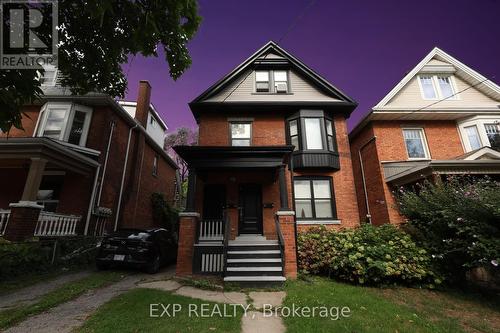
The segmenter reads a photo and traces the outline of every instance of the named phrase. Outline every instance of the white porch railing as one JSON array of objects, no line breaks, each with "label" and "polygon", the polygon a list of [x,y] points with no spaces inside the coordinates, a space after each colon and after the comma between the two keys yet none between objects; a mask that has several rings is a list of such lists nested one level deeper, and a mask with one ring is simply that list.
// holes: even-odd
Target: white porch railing
[{"label": "white porch railing", "polygon": [[201,220],[199,228],[199,241],[223,241],[223,220]]},{"label": "white porch railing", "polygon": [[0,236],[4,235],[10,215],[10,210],[1,210],[0,208]]},{"label": "white porch railing", "polygon": [[35,228],[34,236],[49,236],[51,237],[76,235],[76,229],[77,225],[81,219],[81,216],[59,214],[41,211],[39,216],[37,224]]}]

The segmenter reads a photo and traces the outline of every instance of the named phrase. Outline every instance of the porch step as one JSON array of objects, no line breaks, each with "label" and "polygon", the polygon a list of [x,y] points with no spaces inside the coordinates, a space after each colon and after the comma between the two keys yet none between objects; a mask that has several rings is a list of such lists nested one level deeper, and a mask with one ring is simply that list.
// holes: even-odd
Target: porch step
[{"label": "porch step", "polygon": [[281,254],[280,250],[255,250],[239,251],[235,251],[230,249],[227,253],[227,258],[229,259],[246,258],[281,258]]},{"label": "porch step", "polygon": [[242,266],[240,267],[228,267],[226,271],[226,276],[282,276],[282,266]]},{"label": "porch step", "polygon": [[250,287],[267,287],[282,286],[286,279],[285,277],[281,276],[226,276],[224,278],[224,282],[236,283],[241,286]]},{"label": "porch step", "polygon": [[245,258],[243,259],[240,258],[236,259],[229,259],[227,260],[228,268],[231,267],[250,267],[248,266],[257,267],[264,267],[262,266],[271,267],[281,267],[282,263],[281,258]]}]

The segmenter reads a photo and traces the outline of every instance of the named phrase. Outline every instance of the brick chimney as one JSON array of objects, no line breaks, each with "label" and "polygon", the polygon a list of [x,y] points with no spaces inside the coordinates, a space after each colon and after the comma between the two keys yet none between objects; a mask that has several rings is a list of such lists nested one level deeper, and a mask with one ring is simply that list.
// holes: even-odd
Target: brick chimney
[{"label": "brick chimney", "polygon": [[150,104],[151,88],[149,82],[145,80],[141,80],[139,84],[138,94],[137,98],[137,102],[135,118],[141,123],[144,128],[146,128],[147,124],[149,109]]}]

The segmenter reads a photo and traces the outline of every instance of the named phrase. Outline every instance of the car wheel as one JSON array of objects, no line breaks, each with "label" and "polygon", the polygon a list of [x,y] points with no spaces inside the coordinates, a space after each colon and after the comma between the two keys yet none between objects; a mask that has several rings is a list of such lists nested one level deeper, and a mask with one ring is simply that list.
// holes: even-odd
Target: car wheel
[{"label": "car wheel", "polygon": [[107,263],[99,262],[101,261],[96,261],[96,268],[99,270],[106,270],[110,267],[109,266]]},{"label": "car wheel", "polygon": [[154,274],[158,272],[160,268],[160,256],[158,255],[156,255],[151,263],[148,264],[147,268],[147,272],[150,274]]}]

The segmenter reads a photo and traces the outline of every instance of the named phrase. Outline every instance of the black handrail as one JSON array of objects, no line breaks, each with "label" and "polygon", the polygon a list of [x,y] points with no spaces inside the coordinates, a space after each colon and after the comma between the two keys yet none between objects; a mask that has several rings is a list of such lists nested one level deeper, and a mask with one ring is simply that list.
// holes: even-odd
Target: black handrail
[{"label": "black handrail", "polygon": [[223,255],[224,265],[223,269],[224,273],[224,276],[226,276],[227,264],[227,257],[228,243],[230,236],[230,220],[226,210],[223,211],[224,226],[224,230],[223,249]]},{"label": "black handrail", "polygon": [[283,269],[285,265],[285,251],[284,247],[285,247],[283,234],[282,233],[279,221],[279,216],[277,215],[275,215],[275,224],[276,230],[278,237],[278,241],[280,249],[282,259]]}]

